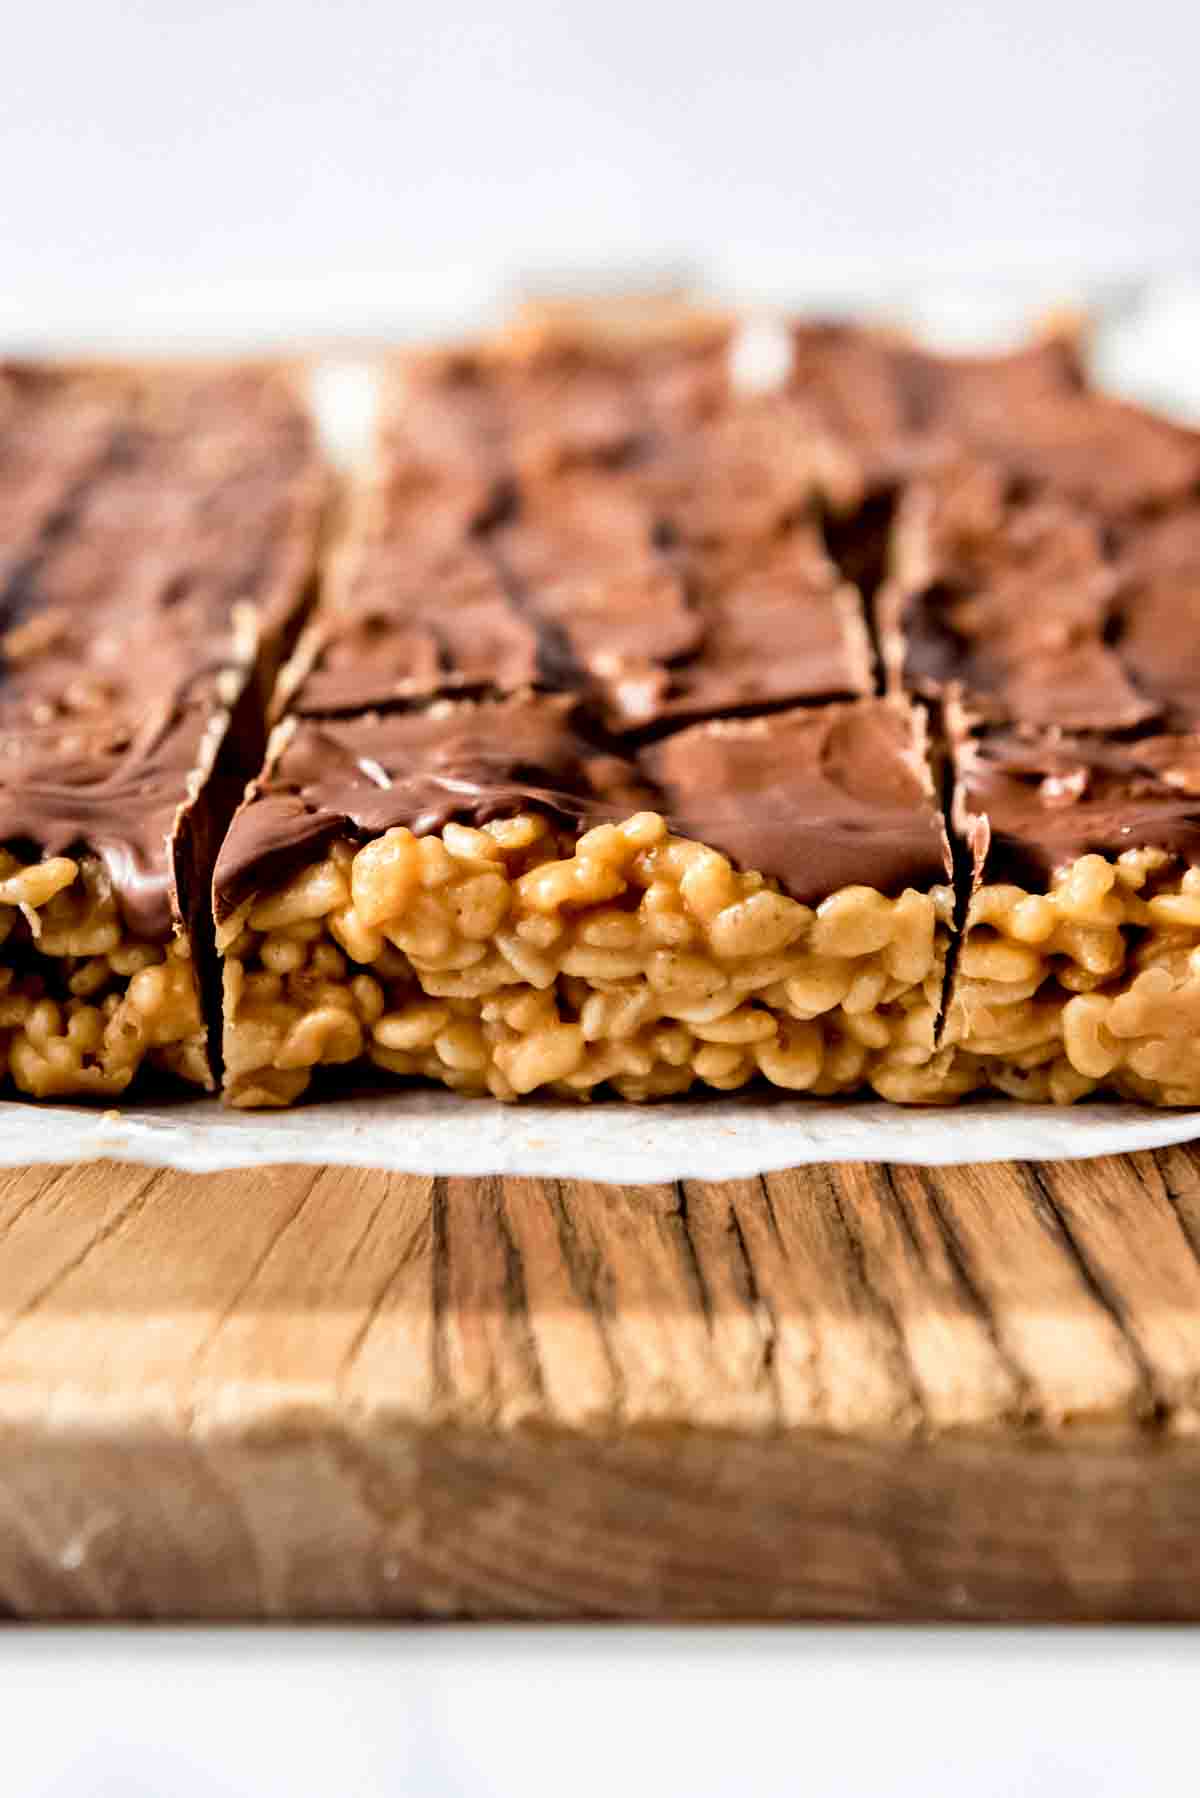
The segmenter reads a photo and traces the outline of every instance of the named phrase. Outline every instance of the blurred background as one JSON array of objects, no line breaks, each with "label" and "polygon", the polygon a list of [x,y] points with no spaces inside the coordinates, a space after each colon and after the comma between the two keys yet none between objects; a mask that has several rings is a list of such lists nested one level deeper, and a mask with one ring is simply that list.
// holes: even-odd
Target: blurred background
[{"label": "blurred background", "polygon": [[632,285],[683,277],[750,302],[868,307],[919,314],[943,338],[1004,332],[1044,301],[1088,299],[1119,323],[1138,313],[1153,277],[1160,335],[1194,316],[1191,275],[1200,263],[1194,179],[1199,137],[1193,83],[1200,56],[1200,9],[1177,0],[1006,0],[1006,4],[842,0],[831,6],[752,0],[730,8],[571,0],[450,0],[420,8],[390,0],[122,0],[50,2],[9,13],[0,126],[0,343],[25,348],[76,340],[101,344],[426,334],[476,322],[515,289]]}]

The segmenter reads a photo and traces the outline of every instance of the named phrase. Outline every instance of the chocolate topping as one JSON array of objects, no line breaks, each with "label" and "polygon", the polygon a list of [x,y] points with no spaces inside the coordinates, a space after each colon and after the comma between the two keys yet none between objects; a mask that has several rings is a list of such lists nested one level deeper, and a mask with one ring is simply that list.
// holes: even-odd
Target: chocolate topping
[{"label": "chocolate topping", "polygon": [[830,467],[826,443],[810,433],[793,400],[733,397],[709,337],[697,343],[657,344],[594,356],[556,344],[530,356],[440,356],[402,365],[390,400],[371,488],[361,495],[350,537],[288,690],[293,710],[312,716],[472,692],[508,693],[532,685],[583,695],[614,732],[641,734],[676,720],[870,692],[872,661],[857,600],[826,555],[812,506]]},{"label": "chocolate topping", "polygon": [[43,533],[64,528],[75,491],[92,468],[108,454],[130,400],[126,383],[115,377],[108,381],[71,381],[41,364],[0,363],[0,584],[6,611],[15,603],[11,584],[28,580],[22,565],[39,552]]},{"label": "chocolate topping", "polygon": [[1195,504],[1143,521],[1114,534],[1113,545],[1123,570],[1134,575],[1159,576],[1178,571],[1196,571],[1200,566],[1200,504]]},{"label": "chocolate topping", "polygon": [[992,465],[965,461],[911,488],[902,505],[896,531],[897,576],[880,595],[877,608],[889,667],[907,689],[937,701],[950,691],[961,696],[977,717],[1037,727],[1125,730],[1149,722],[1157,713],[1156,697],[1142,689],[1111,644],[1121,580],[1099,525],[1071,504],[1057,499],[1011,500],[1009,481]]},{"label": "chocolate topping", "polygon": [[[989,872],[1020,867],[1034,880],[1091,846],[1120,851],[1140,834],[1186,854],[1198,781],[1191,738],[1200,616],[1200,437],[1092,391],[1070,346],[1060,341],[997,357],[943,357],[849,326],[796,326],[793,370],[781,389],[748,397],[733,392],[724,331],[595,340],[559,325],[507,346],[408,359],[398,365],[376,465],[320,612],[286,685],[291,718],[219,858],[216,901],[222,917],[345,833],[361,840],[397,823],[432,832],[453,816],[477,823],[529,805],[576,829],[647,807],[809,902],[855,882],[893,892],[946,879],[945,841],[925,770],[918,724],[900,693],[918,693],[955,719],[958,826],[980,845],[994,822]],[[860,596],[829,559],[828,540],[872,589],[894,700],[876,702]]]},{"label": "chocolate topping", "polygon": [[859,883],[897,893],[910,884],[922,889],[948,879],[945,836],[927,779],[917,719],[899,703],[875,700],[696,726],[625,757],[590,734],[570,698],[526,694],[487,704],[443,704],[423,713],[368,714],[352,720],[297,719],[278,734],[273,758],[235,820],[218,860],[215,884],[217,915],[223,920],[256,891],[268,889],[343,834],[364,840],[399,824],[425,835],[453,819],[478,825],[523,809],[539,810],[577,831],[642,810],[663,810],[676,830],[721,850],[740,866],[770,873],[796,898],[814,903],[844,885]]},{"label": "chocolate topping", "polygon": [[635,766],[590,740],[577,726],[577,704],[567,697],[524,694],[485,704],[443,702],[423,712],[364,713],[352,719],[294,719],[277,731],[268,765],[236,816],[218,859],[214,885],[217,920],[225,919],[247,896],[267,888],[316,855],[336,836],[348,834],[364,840],[401,824],[420,834],[437,832],[452,820],[481,824],[517,810],[534,808],[571,825],[631,814],[654,803]]},{"label": "chocolate topping", "polygon": [[701,558],[695,565],[691,615],[698,636],[694,652],[669,663],[630,653],[621,664],[595,670],[604,694],[606,720],[613,731],[635,731],[643,725],[737,713],[803,701],[819,701],[836,694],[869,694],[873,684],[872,658],[856,589],[838,582],[814,538],[798,531],[750,555],[740,565],[734,557],[713,558],[710,574]]},{"label": "chocolate topping", "polygon": [[1047,490],[1090,506],[1106,516],[1125,517],[1200,495],[1200,434],[1090,388],[1073,345],[1058,338],[994,357],[940,355],[853,325],[800,324],[794,328],[792,390],[806,398],[838,440],[857,448],[870,486],[890,485],[937,462],[946,452],[964,449],[996,463],[1028,489]]},{"label": "chocolate topping", "polygon": [[295,710],[315,714],[351,711],[464,690],[516,690],[537,680],[539,669],[539,638],[536,626],[513,607],[496,567],[471,540],[430,561],[400,540],[390,545],[386,540],[365,545],[350,604],[320,612],[302,653],[311,664],[292,703]]},{"label": "chocolate topping", "polygon": [[1090,506],[1110,517],[1164,506],[1188,495],[1200,495],[1200,434],[1088,388],[1050,391],[1028,403],[1013,403],[1015,395],[972,390],[960,384],[948,398],[944,416],[949,432],[976,452],[999,463],[1027,485],[1047,489]]},{"label": "chocolate topping", "polygon": [[1132,848],[1161,848],[1192,865],[1200,864],[1200,743],[1194,737],[1156,736],[1126,743],[1085,737],[1020,737],[1005,731],[976,738],[961,735],[956,747],[955,827],[974,847],[981,878],[991,882],[1013,882],[1041,892],[1052,874],[1088,852],[1114,857]]},{"label": "chocolate topping", "polygon": [[899,377],[897,346],[883,334],[839,323],[812,322],[793,326],[790,390],[805,401],[837,440],[852,445],[861,457],[872,487],[894,480],[910,450],[914,420]]},{"label": "chocolate topping", "polygon": [[860,458],[869,489],[890,486],[936,461],[953,445],[981,448],[996,432],[998,418],[1024,419],[1069,403],[1082,387],[1082,373],[1073,349],[1063,341],[1047,341],[1012,353],[992,356],[942,356],[914,347],[890,335],[847,323],[799,323],[792,330],[793,358],[790,392],[803,399],[838,442],[853,447]]},{"label": "chocolate topping", "polygon": [[800,902],[814,904],[845,886],[862,884],[894,896],[910,886],[923,890],[950,878],[949,849],[926,767],[920,722],[912,709],[891,701],[870,700],[750,719],[714,721],[676,734],[644,752],[640,761],[663,794],[663,808],[676,831],[721,849],[742,867],[770,872]]},{"label": "chocolate topping", "polygon": [[1108,630],[1109,641],[1134,684],[1158,708],[1162,725],[1173,732],[1200,726],[1200,509],[1200,505],[1156,521],[1121,542],[1116,564],[1121,580]]},{"label": "chocolate topping", "polygon": [[304,418],[278,375],[256,368],[6,372],[0,378],[0,479],[5,537],[0,547],[0,841],[49,854],[89,849],[103,858],[131,929],[160,940],[195,905],[177,890],[179,834],[212,769],[233,706],[253,665],[257,636],[268,641],[284,629],[307,576],[321,491]]},{"label": "chocolate topping", "polygon": [[602,344],[555,337],[533,344],[526,354],[476,347],[398,359],[383,427],[385,457],[397,482],[431,489],[468,482],[485,509],[496,489],[514,477],[531,481],[576,465],[611,466],[636,456],[647,436],[693,426],[724,403],[729,394],[728,331],[723,328],[673,339]]}]

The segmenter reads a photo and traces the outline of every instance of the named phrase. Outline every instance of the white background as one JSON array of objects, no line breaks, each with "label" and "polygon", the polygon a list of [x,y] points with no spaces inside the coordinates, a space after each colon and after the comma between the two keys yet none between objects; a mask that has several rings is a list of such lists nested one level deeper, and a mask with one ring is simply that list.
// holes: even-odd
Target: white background
[{"label": "white background", "polygon": [[[1200,342],[1189,275],[1200,263],[1196,192],[1200,9],[1186,0],[957,0],[782,0],[735,5],[430,0],[9,0],[0,40],[0,346],[393,333],[469,323],[515,287],[692,272],[748,300],[852,299],[875,305],[938,288],[934,316],[953,323],[958,283],[999,312],[1081,291],[1110,297],[1118,324],[1143,276],[1159,276],[1150,335],[1140,326],[1118,356],[1132,383],[1174,401],[1190,356],[1191,405],[1200,401]],[[954,1798],[1195,1793],[1195,1635],[781,1631],[54,1633],[0,1639],[0,1789],[6,1798],[267,1798],[648,1793]]]},{"label": "white background", "polygon": [[511,1798],[1190,1798],[1197,1790],[1195,1700],[1200,1663],[1195,1637],[1178,1632],[900,1630],[506,1630],[465,1630],[107,1632],[10,1636],[0,1644],[0,1764],[6,1798]]},{"label": "white background", "polygon": [[137,326],[186,300],[211,319],[232,316],[268,291],[282,327],[440,323],[514,281],[692,267],[752,298],[886,290],[911,280],[1027,274],[1061,288],[1079,279],[1180,272],[1198,260],[1196,172],[1200,9],[1186,0],[822,0],[742,0],[733,7],[678,0],[256,0],[11,0],[4,13],[0,148],[0,330],[26,339],[62,320]]}]

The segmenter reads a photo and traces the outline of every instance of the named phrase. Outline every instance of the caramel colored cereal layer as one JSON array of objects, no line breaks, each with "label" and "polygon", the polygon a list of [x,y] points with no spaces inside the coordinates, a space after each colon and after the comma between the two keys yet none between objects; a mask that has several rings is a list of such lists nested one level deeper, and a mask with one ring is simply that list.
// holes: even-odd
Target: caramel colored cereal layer
[{"label": "caramel colored cereal layer", "polygon": [[683,1093],[696,1083],[728,1091],[760,1075],[776,1086],[824,1095],[870,1086],[894,1101],[925,1101],[970,1078],[934,1052],[952,899],[948,886],[889,898],[863,886],[843,888],[812,909],[779,892],[758,872],[741,873],[710,847],[672,835],[660,815],[641,813],[573,838],[532,813],[419,838],[402,827],[357,846],[344,840],[277,891],[246,902],[224,929],[226,1094],[236,1106],[285,1105],[303,1093],[318,1067],[353,1063],[508,1100],[536,1091],[583,1098],[604,1086],[631,1100]]},{"label": "caramel colored cereal layer", "polygon": [[23,867],[13,855],[0,850],[0,1069],[21,1093],[39,1098],[114,1098],[123,1094],[143,1065],[203,1087],[212,1087],[196,973],[183,940],[163,943],[138,939],[124,924],[106,873],[98,859],[57,856]]},{"label": "caramel colored cereal layer", "polygon": [[968,1086],[990,1086],[1015,1098],[1069,1103],[1103,1089],[1168,1107],[1200,1104],[1200,869],[1185,869],[1162,850],[1134,849],[1112,860],[1095,854],[1079,857],[1040,894],[1010,884],[984,884],[972,899],[947,1016],[945,1040],[959,1078]]}]

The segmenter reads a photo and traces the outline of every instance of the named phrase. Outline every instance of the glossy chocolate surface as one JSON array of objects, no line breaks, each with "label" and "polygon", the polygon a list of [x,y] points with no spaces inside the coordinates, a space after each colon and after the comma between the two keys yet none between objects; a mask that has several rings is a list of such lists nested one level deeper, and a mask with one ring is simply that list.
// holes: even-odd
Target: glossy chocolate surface
[{"label": "glossy chocolate surface", "polygon": [[1112,857],[1132,849],[1161,848],[1192,865],[1200,864],[1200,743],[1191,736],[1150,736],[1126,742],[1093,737],[1043,735],[1037,739],[1002,732],[962,737],[956,748],[955,828],[975,847],[978,868],[987,882],[1012,882],[1041,892],[1054,872],[1090,852]]},{"label": "glossy chocolate surface", "polygon": [[794,330],[793,391],[808,402],[840,442],[853,444],[863,457],[871,484],[894,484],[936,461],[947,450],[963,450],[994,463],[1028,490],[1058,494],[1113,517],[1136,515],[1200,496],[1200,433],[1099,391],[1087,381],[1079,355],[1070,341],[1053,338],[1004,355],[943,355],[853,324],[799,324]]},{"label": "glossy chocolate surface", "polygon": [[879,594],[876,614],[892,683],[937,703],[954,694],[980,722],[1030,730],[1169,733],[1193,728],[1200,719],[1200,503],[1145,520],[1125,523],[1058,495],[1014,496],[1012,481],[995,465],[967,458],[911,484],[901,503],[894,535],[895,576]]},{"label": "glossy chocolate surface", "polygon": [[64,370],[0,368],[0,841],[33,855],[91,850],[104,860],[129,927],[147,937],[164,938],[192,903],[178,892],[176,849],[184,819],[198,804],[260,643],[282,632],[309,574],[322,486],[304,416],[279,376],[259,368]]},{"label": "glossy chocolate surface", "polygon": [[902,687],[936,703],[953,692],[981,719],[1037,728],[1122,731],[1149,723],[1159,711],[1157,700],[1136,679],[1113,643],[1124,581],[1102,520],[1060,497],[1011,498],[1011,482],[994,464],[959,461],[911,486],[900,506],[895,533],[896,576],[879,595],[877,610],[888,668]]},{"label": "glossy chocolate surface", "polygon": [[235,821],[217,863],[216,900],[219,918],[313,859],[337,837],[365,840],[399,824],[421,834],[436,832],[451,820],[480,825],[520,810],[538,810],[576,832],[644,809],[664,812],[674,830],[724,851],[739,867],[769,872],[795,898],[812,903],[851,883],[896,893],[948,879],[946,839],[926,775],[919,719],[893,701],[873,700],[697,725],[624,755],[591,732],[576,702],[564,696],[522,694],[491,702],[442,702],[429,710],[293,721],[277,736],[275,757]]},{"label": "glossy chocolate surface", "polygon": [[707,343],[590,360],[558,351],[522,358],[422,357],[402,366],[391,389],[378,464],[307,646],[307,668],[289,703],[310,716],[460,694],[513,692],[528,685],[580,694],[614,734],[644,734],[677,721],[805,701],[865,695],[873,688],[871,653],[857,598],[827,556],[817,506],[831,467],[829,447],[785,395],[736,398],[729,385],[726,358]]}]

